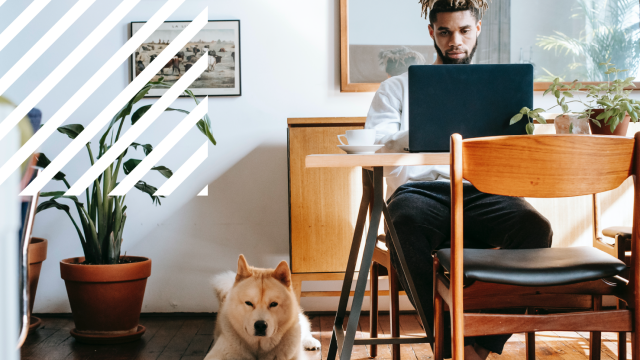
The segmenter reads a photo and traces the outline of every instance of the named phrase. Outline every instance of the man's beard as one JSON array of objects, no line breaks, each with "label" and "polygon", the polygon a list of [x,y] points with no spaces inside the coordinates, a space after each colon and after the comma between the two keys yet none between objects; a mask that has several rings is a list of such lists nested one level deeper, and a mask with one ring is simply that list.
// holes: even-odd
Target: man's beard
[{"label": "man's beard", "polygon": [[466,57],[459,59],[454,59],[449,57],[445,55],[434,41],[434,46],[438,55],[442,60],[444,65],[445,64],[470,64],[476,51],[478,45],[478,41],[476,38],[476,42],[470,54],[469,53]]}]

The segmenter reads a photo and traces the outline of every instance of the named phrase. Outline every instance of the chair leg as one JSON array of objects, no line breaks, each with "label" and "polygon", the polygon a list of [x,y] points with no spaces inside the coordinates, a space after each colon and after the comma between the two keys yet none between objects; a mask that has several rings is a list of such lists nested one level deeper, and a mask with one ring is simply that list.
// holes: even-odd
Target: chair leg
[{"label": "chair leg", "polygon": [[[627,334],[626,332],[618,332],[618,359],[621,360],[626,360],[627,356],[626,340]],[[622,300],[618,300],[617,303],[617,308],[623,310],[621,309],[626,309],[626,304]]]},{"label": "chair leg", "polygon": [[[377,338],[378,336],[378,270],[378,263],[373,262],[371,266],[370,273],[370,338]],[[370,345],[370,357],[375,358],[377,355],[377,345],[373,344],[374,345]]]},{"label": "chair leg", "polygon": [[[526,342],[526,360],[534,360],[535,358],[535,332],[529,332],[525,334]],[[530,315],[535,313],[535,310],[532,308],[527,308],[527,314]]]},{"label": "chair leg", "polygon": [[[601,360],[601,332],[590,332],[590,349],[589,360]],[[602,307],[602,295],[593,295],[593,311],[600,311]]]},{"label": "chair leg", "polygon": [[[399,280],[396,272],[393,266],[389,266],[388,272],[389,274],[389,283],[390,305],[390,319],[391,333],[392,337],[400,337],[399,310]],[[400,344],[392,344],[392,360],[400,360]]]},{"label": "chair leg", "polygon": [[434,295],[434,339],[434,360],[443,360],[444,333],[444,301],[442,297],[436,292]]}]

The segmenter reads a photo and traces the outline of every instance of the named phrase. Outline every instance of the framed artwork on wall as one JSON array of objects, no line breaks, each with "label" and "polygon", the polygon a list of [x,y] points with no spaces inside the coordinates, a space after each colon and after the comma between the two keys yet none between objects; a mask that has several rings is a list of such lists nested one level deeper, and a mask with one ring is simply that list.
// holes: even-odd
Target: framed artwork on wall
[{"label": "framed artwork on wall", "polygon": [[[205,50],[208,51],[208,67],[202,75],[192,83],[189,88],[195,95],[206,96],[241,96],[240,41],[240,20],[209,20],[207,25],[188,43],[164,67],[151,81],[156,81],[163,76],[165,82],[174,83],[201,57]],[[130,62],[130,77],[131,81],[147,67],[167,46],[174,39],[189,25],[191,21],[166,21],[137,49],[131,57]],[[145,97],[155,97],[162,96],[167,90],[163,88],[152,88]],[[129,37],[134,34],[143,26],[145,22],[130,22]]]}]

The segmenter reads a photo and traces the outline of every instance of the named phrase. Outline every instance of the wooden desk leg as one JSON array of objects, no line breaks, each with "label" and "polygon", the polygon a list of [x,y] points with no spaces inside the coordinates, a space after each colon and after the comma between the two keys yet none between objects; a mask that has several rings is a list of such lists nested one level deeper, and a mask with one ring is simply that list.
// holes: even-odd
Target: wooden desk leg
[{"label": "wooden desk leg", "polygon": [[[327,358],[329,360],[334,360],[338,354],[341,360],[346,360],[350,359],[365,293],[368,274],[372,261],[384,200],[383,195],[383,184],[382,167],[375,167],[373,173],[370,178],[370,171],[363,169],[363,194],[353,239],[337,312]],[[366,240],[351,308],[348,319],[346,331],[343,331],[343,320],[345,316],[353,277],[355,269],[369,203],[369,194],[372,188],[374,193],[374,198]]]},{"label": "wooden desk leg", "polygon": [[[379,265],[375,262],[371,264],[370,277],[370,338],[378,338],[378,282],[378,269]],[[377,345],[371,344],[369,353],[370,357],[375,358],[377,355]]]},{"label": "wooden desk leg", "polygon": [[[601,360],[601,332],[590,332],[590,349],[589,360]],[[602,307],[602,295],[593,295],[593,311],[600,311]]]}]

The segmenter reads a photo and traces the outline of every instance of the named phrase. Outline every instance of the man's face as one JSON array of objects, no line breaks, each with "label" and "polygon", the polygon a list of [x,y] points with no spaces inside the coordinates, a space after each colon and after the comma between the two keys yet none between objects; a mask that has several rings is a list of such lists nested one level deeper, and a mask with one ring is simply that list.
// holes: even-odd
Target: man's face
[{"label": "man's face", "polygon": [[429,26],[430,35],[434,41],[438,57],[435,64],[470,64],[477,46],[477,38],[481,31],[481,21],[477,21],[470,11],[458,11],[456,12],[445,12],[437,14],[437,21]]}]

